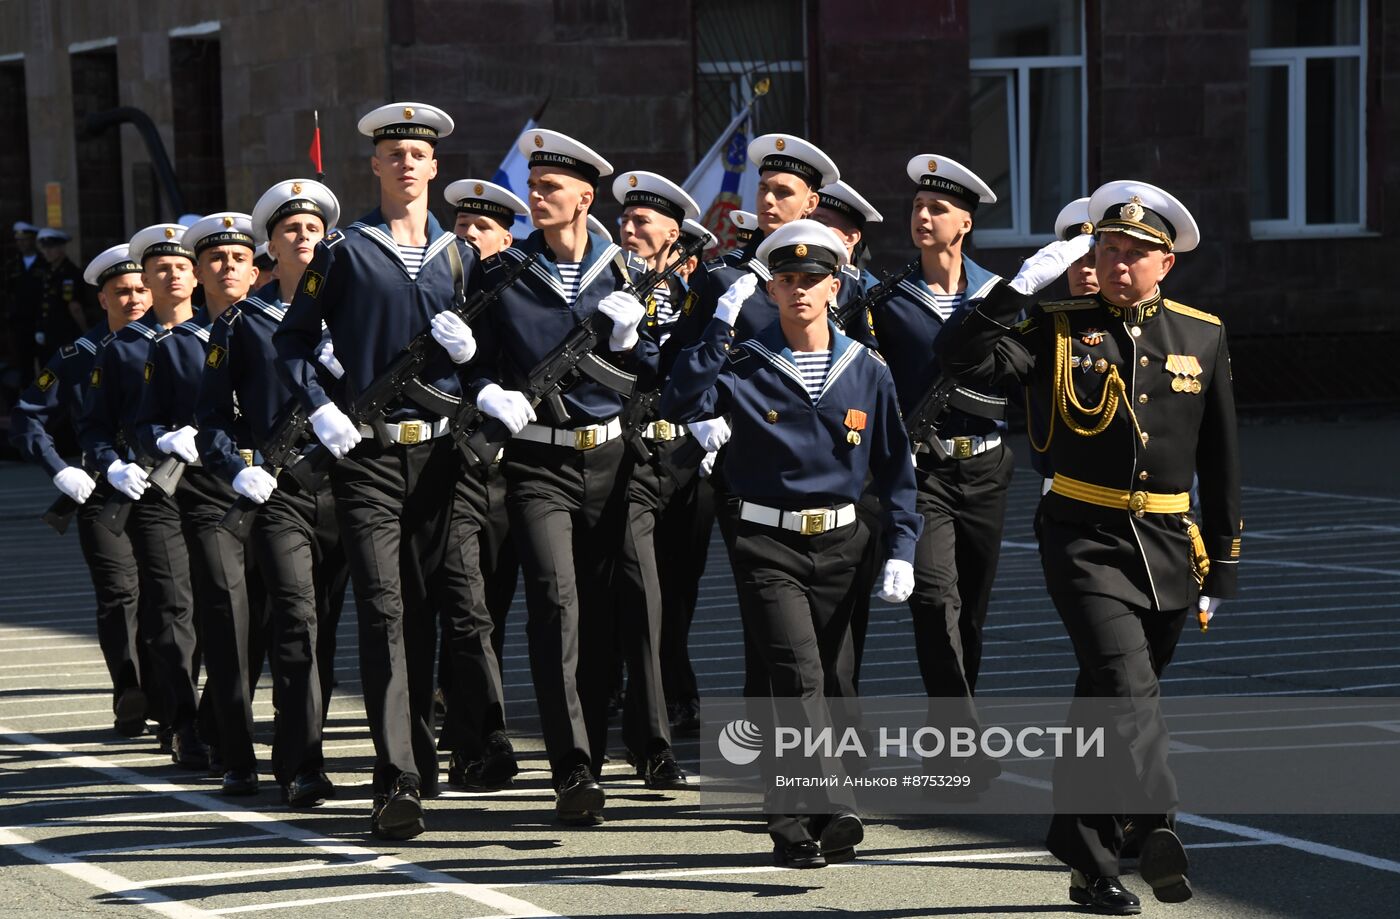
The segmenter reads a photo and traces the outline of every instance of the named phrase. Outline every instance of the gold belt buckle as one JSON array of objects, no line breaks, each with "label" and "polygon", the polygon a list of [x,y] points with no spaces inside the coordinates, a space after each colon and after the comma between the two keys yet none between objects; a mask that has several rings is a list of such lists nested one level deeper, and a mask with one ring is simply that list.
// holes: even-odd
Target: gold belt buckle
[{"label": "gold belt buckle", "polygon": [[246,466],[251,468],[254,464],[254,451],[249,449],[240,449],[238,452],[241,459],[242,459]]},{"label": "gold belt buckle", "polygon": [[801,525],[800,534],[806,536],[818,535],[826,532],[826,514],[823,510],[813,512],[801,512]]},{"label": "gold belt buckle", "polygon": [[953,454],[957,459],[963,459],[970,458],[973,454],[973,444],[971,436],[960,436],[952,438],[954,447]]},{"label": "gold belt buckle", "polygon": [[654,424],[655,439],[659,441],[671,441],[674,437],[674,433],[671,425],[668,421],[662,420],[657,420]]},{"label": "gold belt buckle", "polygon": [[583,451],[594,449],[597,445],[597,430],[593,428],[589,428],[575,431],[575,442],[574,446],[576,450]]},{"label": "gold belt buckle", "polygon": [[1140,517],[1144,515],[1148,502],[1148,493],[1140,491],[1134,491],[1129,495],[1128,507],[1135,515]]},{"label": "gold belt buckle", "polygon": [[399,443],[406,445],[417,444],[423,440],[424,426],[422,421],[408,421],[400,423],[399,428]]}]

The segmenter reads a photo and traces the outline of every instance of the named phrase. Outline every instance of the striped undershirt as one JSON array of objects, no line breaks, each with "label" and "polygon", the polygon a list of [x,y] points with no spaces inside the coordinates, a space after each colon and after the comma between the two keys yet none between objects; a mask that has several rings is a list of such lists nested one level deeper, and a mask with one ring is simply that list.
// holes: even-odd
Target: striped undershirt
[{"label": "striped undershirt", "polygon": [[674,318],[676,311],[671,299],[671,292],[668,286],[664,284],[655,289],[652,294],[656,307],[656,319],[659,324],[665,324]]},{"label": "striped undershirt", "polygon": [[556,262],[561,278],[566,300],[571,304],[577,298],[581,265],[581,262]]},{"label": "striped undershirt", "polygon": [[812,401],[816,401],[826,379],[830,364],[831,350],[821,350],[809,352],[794,352],[793,359],[796,366],[801,375],[804,387]]},{"label": "striped undershirt", "polygon": [[931,293],[935,303],[935,307],[940,316],[945,320],[961,307],[965,296],[965,291],[952,294]]},{"label": "striped undershirt", "polygon": [[422,266],[427,246],[413,246],[397,243],[399,253],[410,279],[416,280],[418,274]]}]

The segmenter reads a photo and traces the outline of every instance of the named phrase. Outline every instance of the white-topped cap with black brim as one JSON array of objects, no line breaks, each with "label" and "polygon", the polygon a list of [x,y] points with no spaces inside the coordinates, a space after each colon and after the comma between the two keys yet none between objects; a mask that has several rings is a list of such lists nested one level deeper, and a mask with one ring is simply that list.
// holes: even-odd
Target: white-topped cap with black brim
[{"label": "white-topped cap with black brim", "polygon": [[729,219],[736,230],[736,240],[740,248],[748,243],[758,228],[758,222],[756,214],[741,210],[734,210],[729,213]]},{"label": "white-topped cap with black brim", "polygon": [[969,211],[975,211],[980,204],[991,204],[997,201],[996,195],[988,185],[971,170],[955,160],[938,154],[919,154],[910,159],[907,165],[907,173],[920,189],[944,193],[956,199]]},{"label": "white-topped cap with black brim", "polygon": [[323,229],[327,234],[337,225],[340,214],[340,206],[337,198],[327,186],[313,179],[297,178],[280,181],[266,190],[256,203],[251,215],[254,239],[261,243],[267,240],[278,223],[291,215],[308,214],[319,217],[323,224]]},{"label": "white-topped cap with black brim", "polygon": [[449,184],[444,192],[444,197],[455,209],[458,214],[484,215],[494,220],[508,231],[512,229],[516,217],[528,217],[529,211],[527,205],[517,196],[508,189],[494,183],[477,179],[459,179]]},{"label": "white-topped cap with black brim", "polygon": [[689,245],[697,239],[705,239],[704,249],[711,249],[721,245],[717,236],[697,220],[688,218],[682,222],[680,229],[680,237],[677,244],[681,246]]},{"label": "white-topped cap with black brim", "polygon": [[1174,196],[1153,185],[1135,180],[1118,180],[1101,185],[1089,198],[1089,218],[1095,225],[1095,233],[1120,232],[1141,240],[1163,246],[1172,251],[1185,252],[1196,248],[1200,241],[1199,229],[1192,215]]},{"label": "white-topped cap with black brim", "polygon": [[1074,200],[1064,206],[1056,218],[1054,231],[1057,238],[1063,240],[1069,240],[1079,235],[1090,234],[1094,233],[1094,225],[1089,216],[1089,206],[1090,198],[1082,197]]},{"label": "white-topped cap with black brim", "polygon": [[124,274],[142,272],[141,266],[130,257],[130,246],[124,243],[110,247],[91,260],[85,268],[83,276],[85,282],[92,286],[100,289],[111,278]]},{"label": "white-topped cap with black brim", "polygon": [[858,228],[862,228],[868,223],[879,223],[883,221],[882,215],[852,187],[844,181],[839,181],[818,190],[819,206],[842,214],[852,221]]},{"label": "white-topped cap with black brim", "polygon": [[237,212],[218,212],[204,217],[186,230],[182,241],[196,256],[208,249],[221,246],[242,246],[255,251],[257,243],[253,235],[253,223],[250,215]]},{"label": "white-topped cap with black brim", "polygon": [[765,238],[756,251],[756,258],[767,265],[771,274],[786,272],[817,274],[833,274],[849,262],[847,250],[841,239],[829,228],[811,219],[801,219],[783,225]]},{"label": "white-topped cap with black brim", "polygon": [[16,234],[28,234],[33,235],[39,233],[39,227],[28,221],[15,221],[12,227],[12,232]]},{"label": "white-topped cap with black brim", "polygon": [[383,140],[420,140],[435,145],[441,139],[451,134],[455,126],[452,118],[436,106],[415,102],[397,102],[381,106],[364,115],[359,121],[357,127],[360,133],[371,138],[376,143]]},{"label": "white-topped cap with black brim", "polygon": [[617,175],[612,185],[612,191],[615,198],[623,207],[642,207],[654,210],[674,220],[679,224],[688,219],[698,218],[700,214],[699,206],[683,188],[672,181],[656,173],[634,170]]},{"label": "white-topped cap with black brim", "polygon": [[840,172],[833,160],[814,144],[792,135],[774,133],[760,136],[750,142],[747,151],[749,161],[757,166],[760,172],[775,171],[793,174],[804,180],[814,190],[840,181]]},{"label": "white-topped cap with black brim", "polygon": [[529,168],[544,167],[569,171],[595,186],[601,177],[611,175],[614,171],[612,165],[593,150],[573,138],[556,131],[539,128],[532,128],[522,133],[517,142],[517,150],[527,158]]},{"label": "white-topped cap with black brim", "polygon": [[146,227],[136,233],[132,238],[129,244],[131,258],[144,266],[145,261],[149,258],[164,256],[182,256],[193,262],[196,255],[182,242],[187,226],[176,223],[163,223]]},{"label": "white-topped cap with black brim", "polygon": [[589,213],[586,223],[588,230],[592,233],[602,236],[610,243],[614,242],[614,238],[612,234],[604,224],[598,218]]},{"label": "white-topped cap with black brim", "polygon": [[40,246],[56,246],[65,244],[71,240],[71,236],[65,232],[56,228],[46,227],[39,230],[37,234],[37,241]]}]

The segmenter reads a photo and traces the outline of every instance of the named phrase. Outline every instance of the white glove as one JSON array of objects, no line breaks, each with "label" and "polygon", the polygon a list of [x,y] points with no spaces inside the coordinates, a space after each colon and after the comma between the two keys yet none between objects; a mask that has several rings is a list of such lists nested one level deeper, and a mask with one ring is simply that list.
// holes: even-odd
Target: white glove
[{"label": "white glove", "polygon": [[190,426],[186,426],[170,431],[158,438],[156,444],[159,450],[164,453],[174,455],[188,463],[195,463],[198,458],[198,452],[195,440],[196,429]]},{"label": "white glove", "polygon": [[1221,599],[1202,595],[1198,601],[1198,610],[1204,614],[1204,624],[1209,622],[1213,617],[1221,603]]},{"label": "white glove", "polygon": [[319,363],[327,369],[335,379],[340,379],[344,374],[343,367],[334,355],[332,339],[324,339],[318,347],[316,357]]},{"label": "white glove", "polygon": [[1088,253],[1095,242],[1091,234],[1080,234],[1068,240],[1056,240],[1049,243],[1025,261],[1015,276],[1008,285],[1022,295],[1028,295],[1038,292],[1064,273],[1071,264]]},{"label": "white glove", "polygon": [[729,424],[723,417],[689,423],[687,426],[692,435],[696,437],[698,443],[709,453],[715,452],[722,448],[731,437],[731,431]]},{"label": "white glove", "polygon": [[719,300],[715,312],[715,317],[720,319],[730,326],[734,325],[744,303],[757,289],[759,280],[757,276],[751,273],[745,273],[729,287]]},{"label": "white glove", "polygon": [[445,310],[435,315],[431,321],[431,335],[444,349],[455,364],[464,364],[471,360],[477,350],[477,344],[470,328],[462,318],[453,311]]},{"label": "white glove", "polygon": [[705,454],[699,466],[699,473],[702,478],[707,478],[712,474],[717,456],[717,451],[710,451]]},{"label": "white glove", "polygon": [[277,479],[260,466],[254,466],[241,470],[236,476],[232,483],[233,489],[239,494],[251,500],[257,504],[264,504],[277,487]]},{"label": "white glove", "polygon": [[45,333],[39,331],[34,334],[35,343],[41,346],[46,343],[46,337]]},{"label": "white glove", "polygon": [[329,402],[312,412],[309,417],[316,437],[337,459],[344,457],[361,441],[362,436],[357,428],[335,403]]},{"label": "white glove", "polygon": [[913,567],[910,562],[894,559],[886,561],[883,572],[883,585],[878,595],[884,602],[901,603],[907,601],[914,588],[914,576]]},{"label": "white glove", "polygon": [[58,472],[53,478],[54,486],[78,504],[84,504],[95,488],[95,483],[91,476],[81,469],[76,467],[68,466]]},{"label": "white glove", "polygon": [[139,500],[149,485],[148,474],[142,467],[136,464],[115,460],[109,467],[107,471],[108,481],[118,490],[134,501]]},{"label": "white glove", "polygon": [[598,305],[598,310],[612,320],[613,327],[610,339],[610,349],[616,352],[627,351],[636,345],[638,338],[637,328],[645,315],[645,307],[636,297],[626,291],[616,291],[605,296]]},{"label": "white glove", "polygon": [[522,392],[505,390],[497,384],[491,382],[481,389],[476,399],[476,405],[483,413],[504,423],[513,435],[520,432],[527,423],[537,420],[535,412]]}]

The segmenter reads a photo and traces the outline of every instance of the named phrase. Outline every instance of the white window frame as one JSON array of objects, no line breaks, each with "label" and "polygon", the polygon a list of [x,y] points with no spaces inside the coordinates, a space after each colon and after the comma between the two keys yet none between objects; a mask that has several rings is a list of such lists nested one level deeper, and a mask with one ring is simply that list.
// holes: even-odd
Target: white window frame
[{"label": "white window frame", "polygon": [[[1251,49],[1249,63],[1251,71],[1258,67],[1282,67],[1288,74],[1287,178],[1288,217],[1280,219],[1251,219],[1251,236],[1256,239],[1287,239],[1368,235],[1366,206],[1367,200],[1366,102],[1367,92],[1367,1],[1359,0],[1358,44],[1345,45]],[[1358,220],[1351,223],[1309,224],[1306,212],[1307,175],[1306,166],[1306,68],[1309,60],[1355,58],[1358,63]]]},{"label": "white window frame", "polygon": [[1080,54],[1070,55],[972,58],[969,65],[975,76],[1003,75],[1009,81],[1014,79],[1015,106],[1008,105],[1008,133],[1013,148],[1010,199],[1012,222],[1011,228],[983,228],[976,231],[977,243],[985,248],[1044,243],[1054,238],[1053,232],[1032,232],[1029,178],[1031,168],[1029,144],[1024,141],[1030,135],[1031,117],[1029,97],[1031,70],[1078,68],[1080,99],[1080,188],[1087,187],[1087,70],[1085,53],[1084,16],[1080,15]]}]

